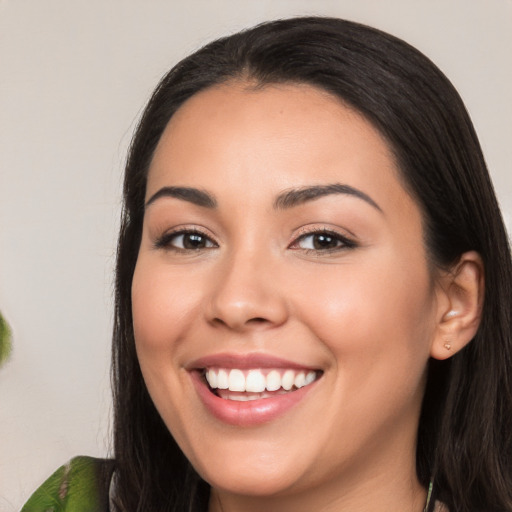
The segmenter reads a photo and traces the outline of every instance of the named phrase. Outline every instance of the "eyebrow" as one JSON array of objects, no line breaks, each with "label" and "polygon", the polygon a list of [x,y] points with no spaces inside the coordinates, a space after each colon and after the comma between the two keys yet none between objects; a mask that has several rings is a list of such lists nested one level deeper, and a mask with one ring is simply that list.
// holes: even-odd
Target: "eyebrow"
[{"label": "eyebrow", "polygon": [[379,205],[369,196],[360,190],[345,184],[329,184],[327,185],[311,186],[288,190],[280,194],[275,200],[274,205],[274,209],[288,209],[325,196],[336,194],[348,195],[356,197],[366,202],[382,213],[383,212]]},{"label": "eyebrow", "polygon": [[[292,208],[313,200],[330,195],[342,194],[356,197],[366,202],[382,213],[380,206],[369,196],[360,190],[345,184],[330,184],[328,185],[322,185],[310,186],[287,190],[278,195],[274,203],[274,209],[280,210]],[[205,191],[191,187],[182,187],[168,186],[160,189],[154,194],[150,198],[145,204],[145,209],[157,200],[163,197],[170,197],[186,201],[201,207],[211,209],[215,209],[218,205],[214,196]]]},{"label": "eyebrow", "polygon": [[160,189],[154,194],[148,200],[145,204],[145,208],[146,208],[157,200],[163,197],[170,197],[186,201],[201,207],[204,207],[209,209],[213,209],[217,207],[217,202],[215,198],[207,192],[191,187],[178,187],[171,186],[167,187],[164,187]]}]

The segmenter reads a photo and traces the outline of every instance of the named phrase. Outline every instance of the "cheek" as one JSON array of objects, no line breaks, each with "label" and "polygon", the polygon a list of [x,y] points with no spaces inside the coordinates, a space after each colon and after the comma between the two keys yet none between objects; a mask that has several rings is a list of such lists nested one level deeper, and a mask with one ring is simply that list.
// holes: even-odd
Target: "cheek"
[{"label": "cheek", "polygon": [[132,305],[134,332],[138,352],[142,357],[153,352],[172,352],[180,341],[181,333],[185,332],[195,316],[200,292],[196,287],[190,286],[190,280],[184,283],[175,272],[171,272],[158,262],[148,261],[142,254],[137,262],[134,274],[132,288]]},{"label": "cheek", "polygon": [[380,372],[390,377],[396,371],[417,378],[423,371],[427,360],[435,323],[433,313],[434,295],[429,274],[423,258],[418,258],[416,264],[409,261],[402,262],[397,255],[390,254],[387,259],[381,254],[378,262],[359,260],[363,263],[329,268],[317,268],[316,274],[309,273],[307,279],[297,283],[296,297],[305,297],[296,304],[300,315],[308,326],[332,353],[337,365],[345,368],[352,374],[364,375],[366,379]]},{"label": "cheek", "polygon": [[385,437],[398,428],[402,422],[415,421],[421,405],[433,326],[432,315],[433,294],[428,273],[418,266],[417,272],[411,272],[399,264],[395,266],[386,266],[387,273],[382,272],[380,267],[370,265],[359,268],[357,272],[355,266],[340,267],[336,272],[331,269],[324,278],[308,276],[308,293],[301,296],[309,298],[296,305],[304,322],[330,353],[334,371],[327,372],[325,376],[332,386],[332,400],[337,402],[325,416],[325,424],[336,425],[348,432],[347,436],[364,444],[365,435],[375,439],[381,439],[379,432]]},{"label": "cheek", "polygon": [[142,254],[137,261],[132,284],[132,303],[133,325],[137,355],[147,389],[157,410],[169,429],[178,440],[186,439],[187,422],[182,420],[180,412],[186,410],[182,394],[169,392],[189,384],[184,377],[184,371],[180,365],[179,351],[184,339],[183,334],[189,330],[195,316],[197,297],[193,287],[187,291],[187,283],[181,282],[176,273],[169,272],[165,265],[160,264]]}]

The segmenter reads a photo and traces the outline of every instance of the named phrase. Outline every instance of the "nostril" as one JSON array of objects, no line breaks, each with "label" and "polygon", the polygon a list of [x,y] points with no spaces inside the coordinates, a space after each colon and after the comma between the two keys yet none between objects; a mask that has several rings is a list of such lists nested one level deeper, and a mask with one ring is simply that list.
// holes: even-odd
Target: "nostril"
[{"label": "nostril", "polygon": [[264,318],[260,317],[256,317],[248,320],[247,323],[264,323],[268,321]]},{"label": "nostril", "polygon": [[218,317],[212,319],[212,324],[218,327],[227,327],[233,329],[257,328],[260,326],[264,326],[270,324],[271,322],[270,320],[263,317],[256,317],[250,318],[244,321],[243,319],[239,322],[233,320],[230,322]]},{"label": "nostril", "polygon": [[214,318],[212,319],[213,323],[217,324],[226,325],[224,321],[222,319],[218,318]]},{"label": "nostril", "polygon": [[213,292],[206,305],[205,316],[208,323],[216,327],[224,327],[237,330],[254,328],[260,329],[283,324],[289,318],[284,295],[271,289],[268,283],[269,290],[254,286],[240,286],[239,281],[233,280],[224,281]]}]

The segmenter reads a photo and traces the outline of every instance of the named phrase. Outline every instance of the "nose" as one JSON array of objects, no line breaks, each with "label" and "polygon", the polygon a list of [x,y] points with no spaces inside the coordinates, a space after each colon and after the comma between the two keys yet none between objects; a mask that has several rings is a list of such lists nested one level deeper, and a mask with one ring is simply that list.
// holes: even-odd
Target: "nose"
[{"label": "nose", "polygon": [[284,324],[288,317],[288,311],[286,298],[280,286],[279,271],[278,266],[268,256],[244,253],[227,259],[217,268],[214,284],[207,309],[207,316],[210,323],[217,326],[223,326],[236,331],[243,331],[275,327]]}]

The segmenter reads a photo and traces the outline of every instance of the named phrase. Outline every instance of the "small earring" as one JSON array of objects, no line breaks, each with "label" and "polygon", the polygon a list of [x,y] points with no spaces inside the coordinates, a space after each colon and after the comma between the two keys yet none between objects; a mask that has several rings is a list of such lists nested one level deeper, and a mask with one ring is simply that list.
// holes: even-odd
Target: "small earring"
[{"label": "small earring", "polygon": [[445,349],[449,351],[450,349],[451,351],[451,344],[447,343],[445,343],[444,346]]},{"label": "small earring", "polygon": [[454,317],[458,315],[458,312],[454,310],[452,310],[445,314],[445,319],[448,319]]}]

